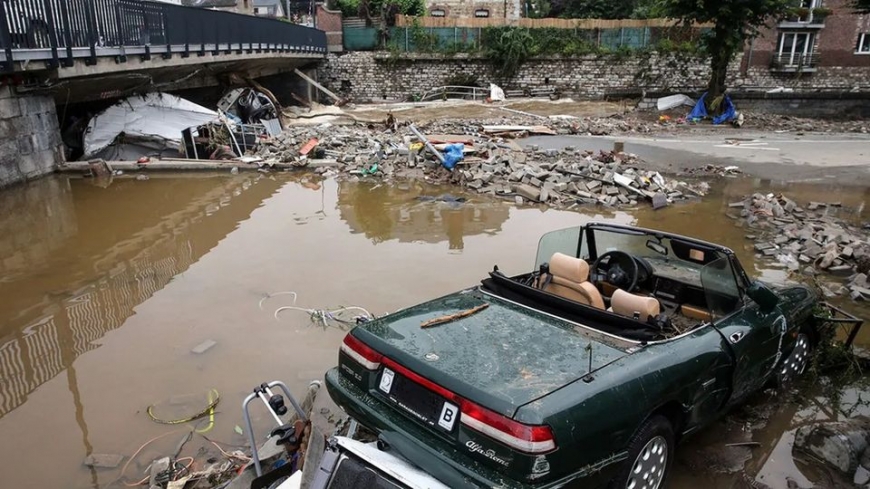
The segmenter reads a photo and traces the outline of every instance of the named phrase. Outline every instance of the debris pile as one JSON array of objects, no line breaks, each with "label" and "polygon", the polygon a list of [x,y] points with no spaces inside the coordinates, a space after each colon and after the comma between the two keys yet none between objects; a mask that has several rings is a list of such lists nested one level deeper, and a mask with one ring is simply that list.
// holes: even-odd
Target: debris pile
[{"label": "debris pile", "polygon": [[792,272],[799,272],[808,277],[815,277],[823,273],[846,281],[847,286],[834,282],[820,284],[822,291],[828,298],[848,294],[854,300],[870,300],[870,285],[867,278],[870,273],[870,229],[851,224],[835,215],[842,206],[839,202],[826,203],[811,202],[803,208],[793,200],[782,195],[756,193],[742,201],[731,203],[729,216],[738,220],[753,231],[745,237],[755,241],[754,249],[760,256],[779,261]]},{"label": "debris pile", "polygon": [[[658,172],[646,170],[635,155],[613,151],[581,151],[571,147],[560,149],[542,149],[534,145],[520,146],[512,139],[533,134],[554,134],[554,129],[538,124],[497,124],[477,126],[452,122],[436,122],[422,131],[412,125],[384,132],[374,127],[363,131],[360,127],[325,124],[314,127],[292,127],[258,147],[256,155],[264,160],[306,166],[312,159],[325,158],[334,160],[337,172],[358,177],[372,176],[425,179],[432,182],[456,184],[478,192],[511,199],[519,203],[543,203],[558,207],[588,204],[599,204],[613,207],[634,206],[641,202],[649,202],[657,209],[677,201],[704,196],[710,188],[707,184],[667,180]],[[325,166],[315,169],[322,173],[331,172]]]}]

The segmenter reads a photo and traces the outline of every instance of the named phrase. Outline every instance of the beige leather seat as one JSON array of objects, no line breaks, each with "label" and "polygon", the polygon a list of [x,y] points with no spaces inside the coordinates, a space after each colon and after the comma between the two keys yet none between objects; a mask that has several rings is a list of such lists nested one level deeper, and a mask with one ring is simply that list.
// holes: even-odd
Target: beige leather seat
[{"label": "beige leather seat", "polygon": [[650,316],[655,317],[659,315],[661,311],[661,306],[658,300],[653,297],[637,295],[625,291],[621,289],[617,289],[613,294],[611,298],[611,311],[624,316],[633,317],[637,316],[640,321],[646,322]]},{"label": "beige leather seat", "polygon": [[585,260],[560,253],[555,253],[549,263],[549,274],[543,274],[539,279],[538,288],[549,293],[603,310],[605,305],[602,296],[596,287],[589,280],[589,265]]}]

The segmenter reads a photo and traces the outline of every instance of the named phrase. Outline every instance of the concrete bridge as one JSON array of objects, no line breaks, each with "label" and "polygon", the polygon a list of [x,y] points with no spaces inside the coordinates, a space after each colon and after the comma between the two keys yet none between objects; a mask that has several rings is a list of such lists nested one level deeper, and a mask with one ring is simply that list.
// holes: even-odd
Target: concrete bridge
[{"label": "concrete bridge", "polygon": [[327,50],[326,34],[322,31],[277,20],[143,0],[1,0],[0,5],[0,187],[50,172],[64,159],[56,106],[88,101],[113,99],[135,92],[158,90],[166,91],[217,85],[224,74],[237,73],[253,78],[287,72],[313,64],[325,57]]}]

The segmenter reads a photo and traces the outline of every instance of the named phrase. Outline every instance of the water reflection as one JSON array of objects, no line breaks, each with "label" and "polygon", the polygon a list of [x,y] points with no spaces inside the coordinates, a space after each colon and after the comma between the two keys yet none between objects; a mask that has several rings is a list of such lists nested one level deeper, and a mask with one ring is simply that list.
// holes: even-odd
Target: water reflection
[{"label": "water reflection", "polygon": [[[0,222],[0,249],[8,250],[2,269],[0,319],[0,419],[26,401],[29,393],[70,367],[77,357],[98,347],[101,337],[122,325],[137,307],[210,250],[269,195],[278,188],[278,183],[255,176],[199,178],[195,180],[158,178],[147,182],[121,180],[103,189],[86,181],[52,177],[0,193],[0,208],[10,210]],[[75,372],[70,371],[69,381],[75,383]]]},{"label": "water reflection", "polygon": [[510,215],[510,207],[505,203],[462,193],[446,194],[447,189],[412,183],[395,186],[371,182],[345,183],[339,184],[338,197],[338,207],[341,217],[350,227],[353,233],[362,233],[376,244],[394,239],[400,242],[416,242],[437,243],[447,240],[449,250],[464,250],[464,237],[482,234],[496,235]]}]

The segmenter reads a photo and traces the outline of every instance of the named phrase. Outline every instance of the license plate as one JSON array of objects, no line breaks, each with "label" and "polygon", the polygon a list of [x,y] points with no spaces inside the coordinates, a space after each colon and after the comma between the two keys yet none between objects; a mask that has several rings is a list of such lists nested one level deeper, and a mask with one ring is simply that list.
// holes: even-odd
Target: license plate
[{"label": "license plate", "polygon": [[433,392],[385,367],[382,371],[378,389],[385,394],[395,404],[418,420],[430,426],[435,427],[451,432],[459,415],[459,408]]}]

